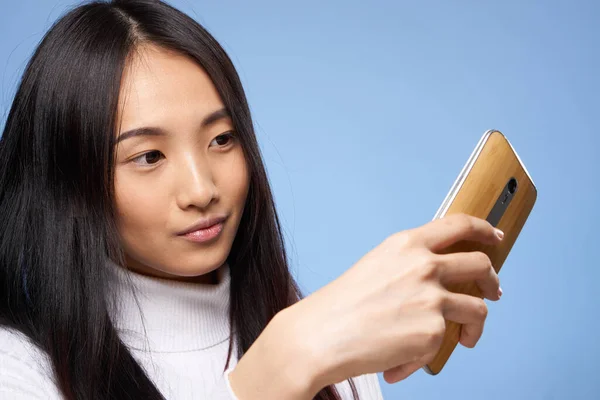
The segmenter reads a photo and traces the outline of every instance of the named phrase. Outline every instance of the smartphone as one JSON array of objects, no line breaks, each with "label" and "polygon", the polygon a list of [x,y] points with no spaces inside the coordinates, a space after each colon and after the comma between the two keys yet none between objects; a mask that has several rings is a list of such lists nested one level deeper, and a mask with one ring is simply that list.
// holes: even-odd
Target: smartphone
[{"label": "smartphone", "polygon": [[[537,189],[528,171],[513,147],[502,133],[496,130],[488,130],[482,136],[435,215],[434,219],[457,213],[462,213],[485,219],[505,233],[503,241],[497,245],[484,245],[479,243],[465,241],[457,243],[443,252],[447,253],[473,251],[482,251],[488,255],[496,271],[499,272],[533,208],[537,197]],[[436,375],[443,369],[459,341],[461,325],[447,319],[445,335],[441,346],[434,359],[422,368],[429,374]],[[473,281],[448,287],[450,291],[468,294],[482,298],[481,292]]]}]

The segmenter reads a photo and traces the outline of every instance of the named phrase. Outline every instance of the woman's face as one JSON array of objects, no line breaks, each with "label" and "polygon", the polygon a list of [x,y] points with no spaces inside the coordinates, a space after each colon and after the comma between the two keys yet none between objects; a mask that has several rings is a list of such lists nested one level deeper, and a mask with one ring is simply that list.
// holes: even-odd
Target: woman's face
[{"label": "woman's face", "polygon": [[[156,47],[144,47],[138,51],[123,75],[119,104],[115,181],[116,203],[118,214],[118,227],[128,266],[141,273],[168,278],[201,282],[211,282],[211,273],[226,261],[238,228],[248,192],[249,175],[243,151],[230,119],[217,91],[209,77],[195,62],[184,56]],[[200,231],[197,225],[212,217],[225,218],[222,224]]]}]

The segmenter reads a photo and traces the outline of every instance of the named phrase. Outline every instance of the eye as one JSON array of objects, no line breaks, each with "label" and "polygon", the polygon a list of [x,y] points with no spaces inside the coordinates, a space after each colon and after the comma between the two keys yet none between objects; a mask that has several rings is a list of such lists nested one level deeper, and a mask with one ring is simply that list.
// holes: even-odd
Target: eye
[{"label": "eye", "polygon": [[150,166],[155,164],[159,162],[164,156],[161,152],[157,150],[153,150],[145,153],[131,160],[135,163],[142,166]]},{"label": "eye", "polygon": [[211,143],[211,145],[216,142],[216,146],[217,145],[221,147],[224,147],[231,143],[235,139],[235,135],[233,131],[231,131],[220,135],[215,138]]}]

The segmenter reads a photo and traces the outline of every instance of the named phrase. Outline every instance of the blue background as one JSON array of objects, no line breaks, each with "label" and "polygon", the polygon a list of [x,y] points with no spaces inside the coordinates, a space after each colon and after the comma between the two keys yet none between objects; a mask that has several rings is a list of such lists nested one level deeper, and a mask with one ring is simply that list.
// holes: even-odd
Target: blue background
[{"label": "blue background", "polygon": [[[245,85],[282,220],[294,272],[307,294],[330,282],[391,233],[429,222],[483,131],[493,127],[505,132],[530,170],[539,191],[538,202],[500,274],[504,295],[499,303],[489,303],[490,311],[483,338],[475,349],[458,348],[443,373],[433,378],[419,371],[403,382],[391,386],[380,379],[385,399],[600,399],[600,383],[596,368],[600,355],[597,288],[600,276],[598,259],[599,183],[598,133],[593,131],[600,108],[599,91],[600,3],[591,1],[417,2],[304,1],[298,3],[275,1],[180,1],[171,3],[204,24],[224,46],[236,64]],[[2,1],[0,19],[1,100],[3,123],[23,67],[44,32],[74,2],[24,0],[17,2]]]}]

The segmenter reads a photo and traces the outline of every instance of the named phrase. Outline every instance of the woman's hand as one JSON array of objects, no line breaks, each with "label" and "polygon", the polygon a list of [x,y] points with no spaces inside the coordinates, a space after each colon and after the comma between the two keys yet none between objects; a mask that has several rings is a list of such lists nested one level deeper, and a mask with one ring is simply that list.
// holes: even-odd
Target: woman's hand
[{"label": "woman's hand", "polygon": [[[474,347],[482,334],[488,308],[482,298],[450,292],[445,285],[467,281],[475,281],[485,299],[498,300],[501,294],[498,277],[487,255],[478,252],[439,254],[456,242],[467,240],[496,245],[501,239],[502,233],[483,220],[465,215],[452,215],[429,223],[418,228],[394,234],[364,256],[340,277],[301,301],[279,313],[257,341],[254,354],[262,353],[256,349],[265,348],[285,356],[294,367],[284,367],[281,360],[274,364],[281,366],[284,375],[299,383],[294,398],[312,398],[322,387],[364,374],[384,371],[384,379],[391,384],[405,378],[430,361],[438,351],[445,331],[445,318],[463,325],[460,343],[468,347]],[[250,365],[243,357],[239,364],[246,368]],[[303,387],[307,392],[300,394]]]},{"label": "woman's hand", "polygon": [[497,301],[501,295],[498,277],[488,257],[481,252],[438,254],[457,241],[467,240],[496,245],[501,239],[502,233],[483,220],[464,215],[454,215],[428,223],[421,227],[392,235],[363,257],[340,277],[287,310],[289,319],[295,327],[287,332],[299,341],[309,342],[309,347],[323,364],[323,386],[363,374],[384,371],[384,379],[391,384],[403,379],[433,359],[439,348],[445,331],[445,318],[464,325],[459,342],[466,347],[474,347],[482,334],[488,308],[483,299],[463,294],[451,293],[445,285],[465,281],[476,281],[483,297]]}]

